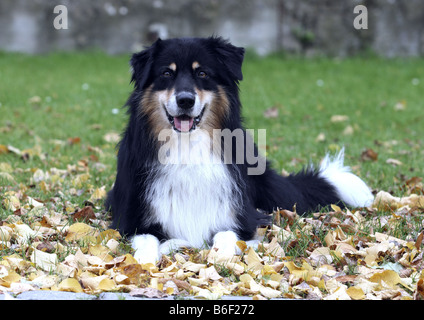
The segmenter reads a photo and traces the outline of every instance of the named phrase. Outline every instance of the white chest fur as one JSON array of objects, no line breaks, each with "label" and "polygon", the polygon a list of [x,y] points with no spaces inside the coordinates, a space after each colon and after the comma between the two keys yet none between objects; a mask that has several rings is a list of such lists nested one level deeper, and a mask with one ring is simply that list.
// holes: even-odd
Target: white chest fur
[{"label": "white chest fur", "polygon": [[147,190],[147,197],[153,211],[150,222],[160,223],[171,238],[183,239],[189,242],[193,247],[202,247],[206,241],[210,240],[216,232],[236,229],[236,213],[238,194],[239,190],[224,164],[212,154],[209,134],[196,129],[196,136],[190,138],[190,142],[181,139],[181,135],[172,132],[170,138],[164,151],[167,155],[156,168],[152,176],[152,182]]}]

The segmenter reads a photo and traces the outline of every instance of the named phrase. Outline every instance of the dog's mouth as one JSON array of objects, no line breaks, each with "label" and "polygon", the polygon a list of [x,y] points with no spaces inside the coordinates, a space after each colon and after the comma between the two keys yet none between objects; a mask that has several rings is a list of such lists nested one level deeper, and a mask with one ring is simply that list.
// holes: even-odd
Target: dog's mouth
[{"label": "dog's mouth", "polygon": [[195,130],[200,122],[202,118],[205,109],[204,107],[198,117],[192,117],[188,115],[184,114],[183,114],[176,116],[171,116],[167,111],[165,107],[165,110],[168,120],[173,127],[173,129],[177,131],[178,132],[189,132]]}]

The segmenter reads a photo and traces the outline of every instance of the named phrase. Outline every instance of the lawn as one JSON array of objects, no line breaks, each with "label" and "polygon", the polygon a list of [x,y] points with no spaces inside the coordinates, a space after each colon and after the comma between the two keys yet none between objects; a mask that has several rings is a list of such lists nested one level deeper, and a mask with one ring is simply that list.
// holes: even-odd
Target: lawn
[{"label": "lawn", "polygon": [[[277,227],[286,229],[290,236],[277,237],[285,257],[272,255],[275,260],[284,261],[284,268],[272,272],[266,267],[265,246],[260,254],[246,249],[247,267],[252,266],[255,259],[264,267],[257,272],[244,273],[223,263],[213,264],[199,253],[190,251],[162,262],[160,266],[125,273],[122,268],[132,266],[129,246],[115,234],[104,233],[109,218],[103,214],[102,200],[115,179],[115,146],[128,117],[122,107],[131,91],[128,55],[111,56],[98,52],[58,53],[36,56],[0,52],[0,217],[2,233],[0,252],[5,276],[0,276],[0,287],[15,293],[24,290],[18,284],[23,277],[34,281],[50,264],[37,258],[33,252],[49,254],[42,259],[56,259],[53,265],[66,263],[68,256],[96,256],[94,246],[116,262],[115,266],[127,280],[111,280],[99,287],[101,280],[95,285],[81,278],[81,273],[91,273],[88,277],[99,277],[111,268],[104,265],[101,274],[83,268],[68,278],[62,273],[48,273],[55,279],[48,288],[55,290],[109,291],[130,289],[118,286],[150,286],[168,293],[182,291],[185,287],[164,290],[164,282],[152,281],[150,276],[175,263],[184,265],[183,259],[216,268],[219,277],[232,277],[239,286],[231,294],[249,294],[267,298],[277,296],[300,297],[317,296],[315,286],[324,298],[335,294],[334,284],[321,283],[323,272],[317,273],[322,261],[310,257],[315,249],[328,248],[334,270],[356,278],[336,282],[345,286],[349,297],[369,298],[367,288],[360,286],[361,267],[380,267],[392,262],[397,273],[410,280],[397,282],[389,289],[402,288],[392,298],[423,295],[421,262],[412,264],[422,254],[421,235],[423,202],[412,208],[402,206],[399,199],[386,206],[360,211],[341,211],[334,207],[329,213],[318,213],[311,218],[290,220],[280,219]],[[310,162],[318,163],[326,152],[334,153],[344,146],[346,154],[345,162],[377,192],[386,191],[396,196],[410,198],[413,193],[423,193],[420,178],[424,176],[423,157],[423,114],[424,59],[402,59],[388,60],[376,57],[340,59],[326,58],[305,59],[278,55],[261,58],[248,54],[243,65],[244,79],[240,85],[245,127],[253,129],[266,129],[267,143],[265,154],[279,172],[297,171]],[[378,250],[374,260],[367,255],[359,257],[349,251],[349,260],[335,249],[341,243],[347,243],[360,251],[359,243],[372,242],[381,246],[385,243],[380,234],[390,235],[398,240],[395,255],[393,247]],[[189,292],[211,298],[203,290],[206,286],[199,272],[186,266],[180,270],[193,273]],[[353,219],[353,228],[339,228],[346,217]],[[314,271],[316,275],[295,280],[289,277]],[[264,231],[270,241],[276,234],[276,229]],[[22,267],[13,267],[13,259],[22,259]],[[410,265],[398,261],[407,253]],[[105,244],[113,240],[118,244],[113,250]],[[38,227],[48,228],[39,234],[32,232]],[[120,256],[125,256],[126,266],[119,260]],[[277,213],[278,218],[287,217],[286,213]],[[274,286],[272,281],[281,283],[278,290]],[[296,288],[304,282],[309,288]],[[286,274],[287,286],[281,284],[285,280],[283,270]],[[78,279],[76,287],[70,279]],[[77,212],[82,221],[77,224]],[[412,270],[407,275],[401,270]],[[259,287],[255,287],[248,275]],[[83,211],[87,206],[93,209]]]}]

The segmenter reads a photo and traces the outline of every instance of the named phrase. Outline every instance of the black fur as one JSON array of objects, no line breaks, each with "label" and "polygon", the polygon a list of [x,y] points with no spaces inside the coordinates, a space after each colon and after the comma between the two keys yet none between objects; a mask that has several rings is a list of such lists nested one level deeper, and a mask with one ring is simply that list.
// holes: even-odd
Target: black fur
[{"label": "black fur", "polygon": [[[234,46],[221,38],[212,37],[205,39],[196,38],[159,40],[145,50],[132,56],[131,63],[133,70],[132,80],[135,88],[127,102],[130,116],[128,125],[119,144],[116,181],[107,198],[106,207],[114,213],[111,228],[117,228],[121,233],[129,236],[146,233],[154,235],[160,240],[169,239],[159,224],[145,226],[143,222],[150,213],[150,206],[144,194],[146,187],[154,178],[151,171],[157,163],[157,138],[153,136],[146,115],[139,112],[140,102],[147,87],[153,84],[156,89],[164,86],[163,82],[158,82],[159,66],[165,63],[170,55],[175,60],[184,61],[203,60],[202,64],[208,66],[214,78],[206,84],[196,84],[201,89],[216,91],[218,85],[224,88],[230,105],[229,115],[221,120],[221,129],[227,128],[231,130],[242,128],[238,83],[242,78],[241,68],[243,59],[244,50]],[[269,213],[277,207],[291,210],[295,204],[298,213],[309,212],[340,201],[333,187],[326,181],[318,176],[318,172],[311,169],[286,177],[280,176],[267,165],[266,171],[261,175],[247,175],[248,164],[236,164],[234,160],[232,164],[227,165],[231,175],[243,192],[241,205],[238,211],[239,230],[234,230],[242,240],[249,240],[253,236],[257,226],[270,223],[270,218],[256,209],[261,209]],[[208,193],[195,196],[208,197]]]}]

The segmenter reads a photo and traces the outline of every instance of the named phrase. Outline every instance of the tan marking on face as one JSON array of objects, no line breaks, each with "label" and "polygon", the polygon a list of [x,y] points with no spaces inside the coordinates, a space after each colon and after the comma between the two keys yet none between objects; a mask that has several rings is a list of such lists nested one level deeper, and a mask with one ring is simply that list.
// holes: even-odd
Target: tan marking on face
[{"label": "tan marking on face", "polygon": [[230,104],[224,89],[222,87],[218,87],[218,92],[214,93],[210,91],[205,91],[196,89],[196,92],[199,98],[202,105],[204,104],[204,101],[208,100],[210,101],[209,105],[205,106],[205,111],[203,117],[201,121],[201,128],[208,131],[210,136],[213,137],[213,129],[224,129],[222,127],[223,121],[228,114],[230,110]]},{"label": "tan marking on face", "polygon": [[200,64],[196,61],[195,60],[192,64],[192,69],[194,70],[200,67]]},{"label": "tan marking on face", "polygon": [[177,67],[175,63],[171,63],[169,66],[170,69],[175,72],[177,68]]},{"label": "tan marking on face", "polygon": [[147,116],[149,126],[152,132],[154,140],[155,138],[156,140],[161,130],[166,129],[172,128],[163,109],[163,104],[167,103],[172,95],[174,90],[174,89],[169,90],[155,91],[151,90],[153,86],[146,89],[140,102],[139,109],[140,114]]}]

